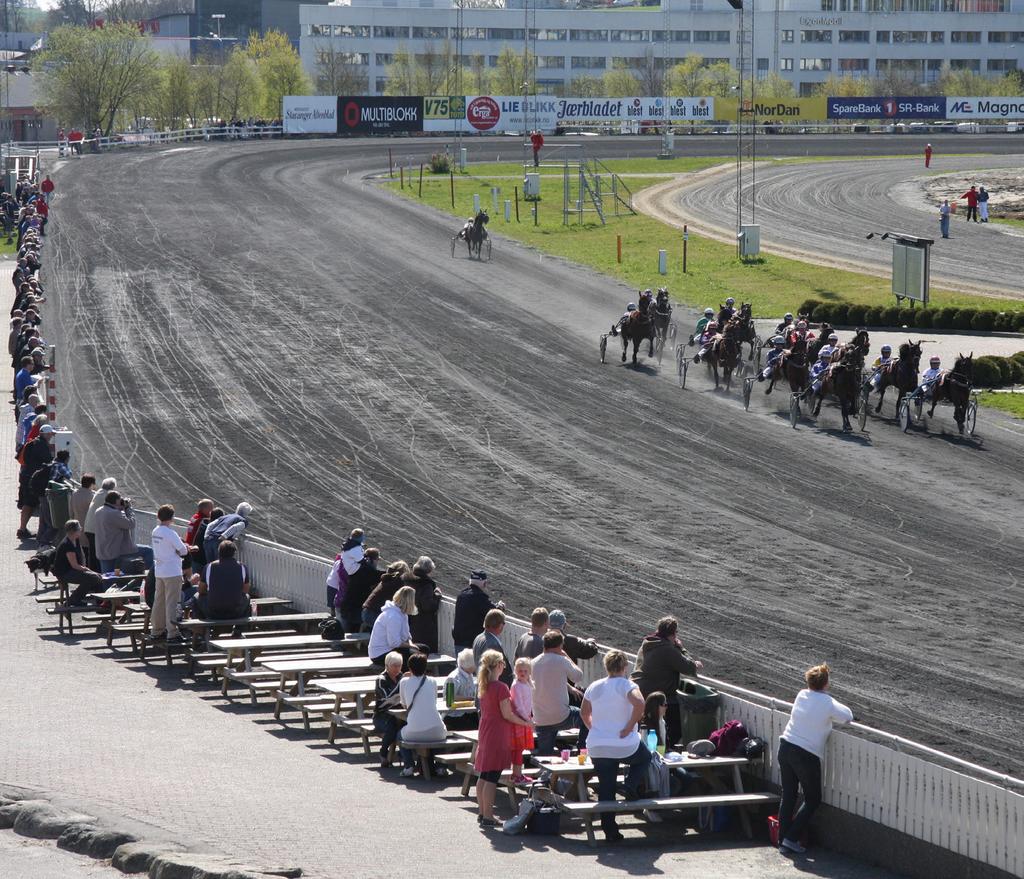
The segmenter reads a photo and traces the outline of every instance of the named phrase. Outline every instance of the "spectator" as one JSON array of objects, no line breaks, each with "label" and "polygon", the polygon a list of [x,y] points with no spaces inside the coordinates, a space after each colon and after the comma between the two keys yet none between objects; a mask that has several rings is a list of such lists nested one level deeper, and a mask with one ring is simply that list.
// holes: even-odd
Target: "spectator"
[{"label": "spectator", "polygon": [[438,611],[441,605],[442,593],[431,576],[435,569],[434,563],[428,556],[421,556],[414,565],[411,572],[403,576],[403,585],[407,585],[415,589],[417,613],[410,621],[410,628],[413,641],[428,646],[427,653],[437,653],[439,644],[438,623]]},{"label": "spectator", "polygon": [[21,452],[22,465],[19,474],[19,488],[17,505],[20,511],[20,526],[16,534],[19,539],[27,539],[33,536],[28,529],[28,523],[40,506],[40,497],[31,486],[32,475],[52,461],[52,451],[48,440],[55,429],[49,424],[42,424],[37,435],[26,443]]},{"label": "spectator", "polygon": [[[89,512],[95,493],[96,477],[89,472],[82,475],[80,487],[73,492],[70,499],[70,511],[72,518],[83,524]],[[81,546],[88,566],[93,569],[97,567],[88,534],[83,530],[80,539]]]},{"label": "spectator", "polygon": [[478,775],[476,794],[479,812],[478,823],[484,827],[498,827],[498,822],[494,819],[493,810],[496,788],[502,773],[511,767],[513,760],[512,745],[512,727],[528,725],[512,709],[510,689],[502,680],[505,670],[505,658],[500,651],[486,650],[479,660],[478,681],[478,694],[481,718],[475,764]]},{"label": "spectator", "polygon": [[[790,719],[780,738],[778,760],[781,776],[782,795],[779,810],[779,829],[780,851],[802,853],[806,850],[800,840],[822,798],[821,762],[824,757],[826,744],[834,723],[847,724],[855,719],[851,710],[828,694],[830,670],[826,663],[807,669],[804,677],[807,687],[799,692],[794,702]],[[803,804],[794,816],[798,790],[802,788]]]},{"label": "spectator", "polygon": [[939,209],[940,213],[940,231],[943,238],[949,238],[950,214],[950,207],[948,199],[944,199],[942,204]]},{"label": "spectator", "polygon": [[208,564],[201,577],[194,576],[192,581],[198,585],[196,605],[199,616],[204,619],[235,619],[248,618],[251,613],[250,591],[251,587],[249,573],[246,566],[237,561],[237,545],[228,539],[219,544],[217,560]]},{"label": "spectator", "polygon": [[[192,558],[194,573],[201,573],[209,563],[217,559],[206,557],[205,548],[205,537],[207,529],[210,524],[222,518],[225,514],[223,509],[215,506],[211,511],[208,519],[200,522],[193,545],[197,548]],[[199,571],[194,571],[197,566]]]},{"label": "spectator", "polygon": [[488,577],[485,571],[477,570],[470,574],[468,587],[457,595],[452,634],[456,651],[471,646],[482,630],[485,616],[492,609],[505,610],[504,602],[493,603],[487,593]]},{"label": "spectator", "polygon": [[989,223],[988,204],[990,196],[984,186],[980,186],[978,194],[978,208],[979,222],[984,223]]},{"label": "spectator", "polygon": [[531,132],[530,139],[533,155],[533,161],[534,167],[539,167],[539,159],[540,151],[544,145],[544,139],[542,134],[538,129]]},{"label": "spectator", "polygon": [[20,357],[19,362],[21,367],[15,376],[14,383],[14,396],[16,400],[24,399],[24,392],[27,387],[36,384],[37,380],[32,371],[34,364],[34,359],[30,354],[26,354]]},{"label": "spectator", "polygon": [[472,647],[475,660],[479,668],[482,654],[488,650],[494,650],[501,654],[504,662],[504,669],[501,679],[503,683],[510,687],[514,679],[511,665],[508,660],[500,637],[505,627],[505,617],[504,612],[498,609],[493,609],[487,612],[484,621],[484,629],[475,639]]},{"label": "spectator", "polygon": [[549,627],[549,613],[544,607],[534,608],[531,617],[531,631],[522,635],[515,649],[515,659],[523,658],[532,659],[540,655],[543,651],[543,637]]},{"label": "spectator", "polygon": [[657,691],[665,693],[669,706],[666,719],[667,737],[666,747],[670,748],[676,745],[682,735],[678,693],[682,676],[696,676],[703,667],[702,663],[693,659],[683,648],[677,636],[678,623],[674,617],[667,616],[659,620],[656,633],[646,636],[640,645],[632,678],[645,696]]},{"label": "spectator", "polygon": [[659,691],[655,691],[646,696],[643,719],[641,724],[644,734],[651,731],[656,733],[659,746],[666,747],[667,733],[666,718],[668,710],[668,703],[665,694]]},{"label": "spectator", "polygon": [[[641,741],[636,725],[644,713],[644,699],[637,685],[628,678],[628,659],[621,651],[611,650],[604,657],[606,677],[591,684],[585,692],[581,712],[582,719],[588,730],[588,750],[598,777],[598,801],[615,801],[616,784],[620,763],[628,767],[624,783],[626,800],[639,798],[641,784],[646,776],[652,754]],[[624,838],[617,827],[614,812],[603,812],[601,816],[601,824],[607,841],[614,844]]]},{"label": "spectator", "polygon": [[403,586],[394,593],[393,598],[385,603],[381,613],[374,623],[368,646],[368,654],[375,665],[382,665],[386,654],[392,651],[400,653],[406,663],[410,655],[417,650],[411,639],[409,617],[417,613],[415,602],[415,590],[411,587]]},{"label": "spectator", "polygon": [[[400,686],[400,702],[407,711],[407,719],[399,734],[400,743],[413,747],[402,747],[403,770],[400,774],[404,777],[412,777],[416,771],[416,745],[442,743],[447,739],[447,732],[437,708],[437,681],[426,674],[428,659],[424,653],[416,652],[410,656],[408,662],[409,674],[402,679]],[[447,769],[436,764],[430,756],[432,773],[440,777],[448,774]]]},{"label": "spectator", "polygon": [[13,357],[16,345],[19,339],[20,334],[23,322],[23,316],[15,312],[15,316],[11,317],[8,350],[9,348],[9,355]]},{"label": "spectator", "polygon": [[380,554],[379,549],[372,547],[366,549],[354,573],[348,575],[347,584],[339,599],[338,609],[345,632],[353,634],[360,632],[362,624],[362,606],[380,581],[382,573],[377,567]]},{"label": "spectator", "polygon": [[103,506],[96,511],[95,520],[96,551],[102,573],[108,573],[127,566],[129,561],[137,557],[141,557],[149,570],[153,569],[153,550],[149,547],[140,545],[135,542],[135,519],[131,498],[122,498],[118,491],[111,491],[106,494]]},{"label": "spectator", "polygon": [[55,187],[53,182],[48,175],[47,175],[39,186],[44,199],[48,205]]},{"label": "spectator", "polygon": [[219,544],[224,540],[230,540],[238,543],[242,537],[248,525],[252,510],[251,505],[245,501],[237,505],[236,513],[223,516],[216,520],[209,523],[204,536],[204,552],[207,559],[213,559],[218,553]]},{"label": "spectator", "polygon": [[384,671],[377,679],[375,686],[375,697],[373,715],[374,730],[381,736],[380,759],[380,768],[387,768],[391,765],[390,760],[391,749],[398,737],[399,721],[389,710],[400,706],[399,687],[403,664],[403,656],[396,652],[389,652],[384,659]]},{"label": "spectator", "polygon": [[531,658],[523,657],[515,660],[514,669],[515,679],[510,689],[513,709],[518,717],[528,722],[528,726],[513,726],[513,749],[512,780],[514,784],[528,783],[529,779],[522,772],[524,751],[532,751],[534,747],[533,685]]},{"label": "spectator", "polygon": [[356,528],[351,531],[340,552],[336,557],[330,574],[327,580],[327,598],[329,611],[336,614],[341,620],[340,607],[341,596],[347,591],[348,577],[354,574],[358,569],[364,557],[364,533],[362,529]]},{"label": "spectator", "polygon": [[95,519],[96,512],[103,506],[108,493],[117,488],[117,480],[112,477],[107,477],[102,482],[99,490],[95,491],[83,523],[85,535],[90,546],[90,553],[92,557],[92,566],[98,569],[99,565],[98,558],[96,554]]},{"label": "spectator", "polygon": [[[477,668],[472,650],[466,647],[457,654],[457,667],[446,677],[445,686],[450,682],[453,686],[453,701],[475,701],[477,694],[476,672]],[[477,707],[449,710],[445,718],[445,726],[451,730],[477,729],[479,716]]]},{"label": "spectator", "polygon": [[194,573],[199,573],[204,565],[198,563],[201,541],[199,534],[200,529],[204,524],[209,522],[211,513],[214,507],[214,502],[210,499],[204,498],[197,502],[197,508],[191,517],[187,526],[184,541],[191,549],[189,557],[183,567],[190,568]]},{"label": "spectator", "polygon": [[561,632],[565,638],[563,648],[566,655],[575,663],[594,658],[598,652],[598,647],[596,642],[593,638],[583,639],[567,632],[567,621],[563,610],[551,610],[549,617],[549,624],[550,628]]},{"label": "spectator", "polygon": [[16,433],[16,442],[19,449],[23,446],[32,432],[32,428],[38,417],[42,416],[42,421],[40,425],[48,421],[46,414],[47,408],[36,393],[30,393],[29,402],[25,404],[25,408],[31,407],[24,415],[19,424]]},{"label": "spectator", "polygon": [[582,748],[587,743],[587,732],[580,720],[580,709],[570,705],[568,686],[581,683],[583,679],[582,670],[570,660],[564,651],[564,637],[560,631],[550,630],[543,636],[544,652],[532,661],[532,675],[534,683],[533,708],[536,737],[536,753],[543,755],[555,754],[558,731],[576,728],[580,730],[579,743]]},{"label": "spectator", "polygon": [[978,220],[978,194],[976,185],[972,185],[969,190],[959,197],[967,200],[967,209],[965,221],[974,221],[976,224]]},{"label": "spectator", "polygon": [[153,569],[155,580],[155,589],[150,615],[150,631],[152,639],[182,640],[176,622],[179,617],[183,578],[182,573],[182,562],[189,556],[189,548],[173,529],[174,507],[166,504],[159,507],[157,513],[158,525],[152,530],[151,543],[154,558]]},{"label": "spectator", "polygon": [[66,605],[73,607],[86,605],[85,597],[91,592],[103,592],[103,581],[101,575],[86,566],[84,555],[80,540],[82,533],[81,523],[75,519],[69,519],[65,526],[66,536],[57,548],[54,560],[53,573],[59,579],[76,587],[69,597]]},{"label": "spectator", "polygon": [[363,605],[362,610],[362,630],[366,632],[372,631],[373,626],[390,594],[392,596],[402,584],[402,577],[410,570],[407,562],[399,560],[389,564],[380,580]]}]

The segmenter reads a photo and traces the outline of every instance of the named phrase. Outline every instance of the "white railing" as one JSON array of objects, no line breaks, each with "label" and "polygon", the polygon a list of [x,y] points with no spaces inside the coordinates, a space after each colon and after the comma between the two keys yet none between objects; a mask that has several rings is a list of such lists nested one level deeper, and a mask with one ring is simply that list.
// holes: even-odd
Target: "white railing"
[{"label": "white railing", "polygon": [[71,148],[76,143],[81,144],[81,153],[182,142],[206,142],[214,140],[232,140],[267,139],[282,136],[283,128],[279,125],[254,126],[246,125],[237,126],[227,125],[186,128],[170,131],[115,134],[109,137],[87,137],[80,141],[42,141],[12,142],[4,145],[4,152],[13,151],[36,152],[41,150],[56,151],[69,158],[80,154]]},{"label": "white railing", "polygon": [[[831,734],[824,768],[823,795],[827,804],[936,846],[1005,871],[1014,876],[1024,876],[1024,782],[880,730],[855,724]],[[297,611],[323,610],[326,604],[325,581],[331,566],[331,560],[248,535],[241,543],[241,558],[249,566],[255,587],[291,600]],[[751,734],[762,737],[768,744],[760,773],[767,782],[780,783],[775,758],[779,740],[789,716],[790,703],[712,679],[701,679],[721,690],[721,718],[741,720]],[[439,612],[440,648],[450,653],[454,647],[451,636],[455,601],[446,595]],[[530,629],[526,621],[508,617],[501,641],[511,657],[519,638]],[[137,539],[145,544],[155,523],[155,514],[138,511]],[[582,663],[587,683],[603,674],[600,657]]]}]

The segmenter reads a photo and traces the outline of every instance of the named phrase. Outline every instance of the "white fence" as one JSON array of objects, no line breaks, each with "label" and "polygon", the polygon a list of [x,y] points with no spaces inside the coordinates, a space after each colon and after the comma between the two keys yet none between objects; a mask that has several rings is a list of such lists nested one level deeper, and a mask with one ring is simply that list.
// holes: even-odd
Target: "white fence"
[{"label": "white fence", "polygon": [[[992,771],[885,732],[854,723],[852,732],[837,728],[830,738],[824,769],[824,801],[831,806],[1017,876],[1024,877],[1024,781]],[[291,600],[298,611],[313,611],[326,608],[326,580],[332,561],[255,537],[244,538],[240,555],[249,567],[255,588]],[[711,679],[704,679],[718,688],[722,696],[721,718],[741,720],[750,732],[770,742],[761,771],[764,779],[779,784],[779,773],[775,761],[779,738],[788,720],[790,703]],[[454,600],[446,595],[439,613],[440,648],[451,653]],[[502,638],[507,654],[512,655],[518,639],[529,630],[528,622],[509,617]],[[137,540],[145,543],[155,523],[155,515],[139,511]],[[599,678],[604,672],[599,658],[582,663],[586,682]]]}]

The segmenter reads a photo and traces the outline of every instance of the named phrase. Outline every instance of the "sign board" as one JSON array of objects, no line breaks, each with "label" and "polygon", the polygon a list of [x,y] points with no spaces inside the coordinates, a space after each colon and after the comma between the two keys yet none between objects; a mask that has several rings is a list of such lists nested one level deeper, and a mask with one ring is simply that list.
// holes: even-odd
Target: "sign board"
[{"label": "sign board", "polygon": [[[823,121],[828,119],[826,97],[811,97],[774,100],[753,100],[751,109],[757,122],[777,121],[781,122],[802,120],[809,121]],[[715,102],[715,119],[735,121],[737,117],[737,98],[717,98]]]},{"label": "sign board", "polygon": [[284,134],[337,134],[338,99],[332,96],[284,96],[282,110]]},{"label": "sign board", "polygon": [[894,241],[892,264],[892,292],[899,299],[905,298],[927,304],[928,300],[928,249]]},{"label": "sign board", "polygon": [[424,104],[424,131],[454,131],[460,122],[464,122],[466,110],[466,99],[462,96],[425,96],[423,100]]},{"label": "sign board", "polygon": [[946,97],[947,107],[947,118],[951,120],[1015,120],[1024,119],[1024,97]]},{"label": "sign board", "polygon": [[474,133],[526,132],[535,128],[545,131],[554,131],[560,99],[549,96],[499,96],[477,95],[466,97],[465,116],[462,131]]},{"label": "sign board", "polygon": [[934,97],[863,97],[859,98],[829,97],[827,111],[829,119],[946,119],[946,97]]},{"label": "sign board", "polygon": [[350,96],[337,97],[337,133],[348,135],[386,134],[405,132],[420,132],[424,130],[424,98],[417,97]]}]

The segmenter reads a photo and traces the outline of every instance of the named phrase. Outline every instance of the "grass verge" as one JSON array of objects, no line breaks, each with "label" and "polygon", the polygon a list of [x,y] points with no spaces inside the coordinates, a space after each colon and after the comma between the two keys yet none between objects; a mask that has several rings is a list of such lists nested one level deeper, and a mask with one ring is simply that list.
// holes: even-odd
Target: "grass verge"
[{"label": "grass verge", "polygon": [[[755,316],[775,316],[794,309],[805,299],[887,306],[893,304],[890,280],[770,255],[745,263],[738,260],[735,247],[690,233],[687,248],[687,274],[682,273],[683,236],[676,229],[647,216],[623,214],[615,218],[606,206],[607,224],[602,226],[594,213],[587,213],[583,224],[562,225],[562,177],[542,177],[538,217],[535,225],[530,204],[519,197],[519,222],[513,210],[510,222],[504,219],[503,200],[513,198],[517,180],[504,178],[508,169],[522,170],[520,165],[502,164],[472,166],[472,174],[456,175],[453,209],[449,177],[424,174],[421,198],[418,179],[407,180],[403,190],[395,180],[384,185],[407,197],[463,219],[473,213],[473,194],[477,194],[491,215],[490,231],[514,238],[543,252],[584,264],[637,288],[668,286],[675,300],[695,307],[715,306],[730,295],[753,304]],[[932,290],[932,306],[1021,310],[1021,301],[987,298],[949,291]],[[636,177],[625,180],[633,193],[665,179]],[[669,272],[664,276],[658,275],[658,251],[668,251]],[[618,167],[643,168],[657,159],[622,160]],[[695,164],[688,171],[719,163],[721,159],[676,160]],[[500,188],[498,212],[492,209],[491,186]],[[617,235],[622,238],[622,262],[617,261]],[[462,223],[453,219],[453,235]],[[500,258],[500,244],[495,249],[495,258]]]},{"label": "grass verge", "polygon": [[[684,173],[697,171],[735,160],[729,157],[684,157],[662,160],[650,157],[601,160],[605,167],[616,174],[629,175]],[[524,171],[523,165],[518,162],[494,162],[479,164],[469,164],[465,173],[456,172],[456,177],[493,178],[500,176],[522,178]],[[562,168],[548,165],[539,167],[538,172],[545,177],[552,176],[562,180]],[[558,154],[554,153],[546,156],[542,150],[542,160],[553,162],[559,161]],[[513,148],[509,153],[516,154]]]},{"label": "grass verge", "polygon": [[1024,419],[1024,393],[1000,393],[987,392],[979,394],[979,401],[982,405],[1001,410],[1017,418]]},{"label": "grass verge", "polygon": [[990,217],[990,221],[993,223],[1004,224],[1015,228],[1024,229],[1024,219]]}]

